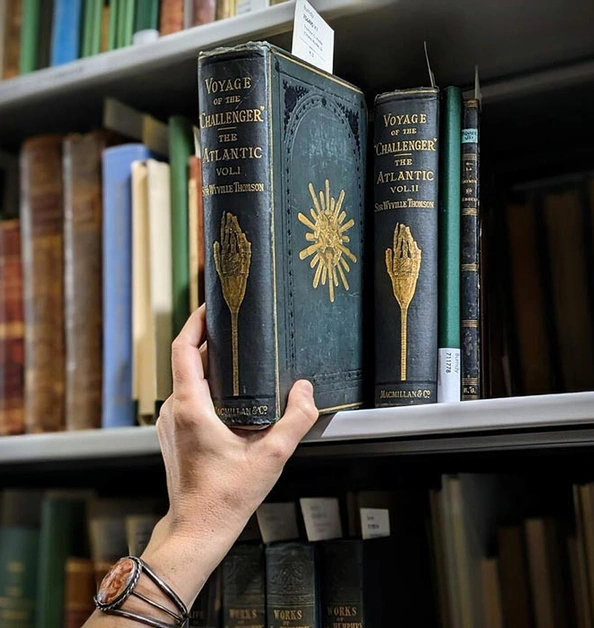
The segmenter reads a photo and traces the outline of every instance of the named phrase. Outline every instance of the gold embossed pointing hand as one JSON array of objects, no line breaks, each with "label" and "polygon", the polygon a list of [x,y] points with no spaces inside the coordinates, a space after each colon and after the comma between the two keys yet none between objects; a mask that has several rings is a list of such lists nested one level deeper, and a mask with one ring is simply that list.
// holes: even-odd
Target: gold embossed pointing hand
[{"label": "gold embossed pointing hand", "polygon": [[222,215],[220,230],[220,242],[214,241],[214,258],[216,271],[220,279],[223,295],[231,313],[232,335],[233,389],[233,396],[239,396],[238,326],[238,313],[245,296],[251,261],[251,244],[240,227],[236,216],[228,212]]},{"label": "gold embossed pointing hand", "polygon": [[408,309],[415,293],[421,265],[422,253],[412,235],[409,227],[397,222],[393,236],[393,249],[389,248],[385,250],[385,260],[387,272],[390,277],[394,296],[400,307],[401,313],[401,380],[406,382],[407,376],[407,319]]}]

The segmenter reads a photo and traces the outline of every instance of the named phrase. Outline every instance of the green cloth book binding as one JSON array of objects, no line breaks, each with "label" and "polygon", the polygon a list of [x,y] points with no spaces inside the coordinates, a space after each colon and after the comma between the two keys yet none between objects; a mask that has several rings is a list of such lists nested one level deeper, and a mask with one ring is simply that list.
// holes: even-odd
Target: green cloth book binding
[{"label": "green cloth book binding", "polygon": [[38,592],[38,601],[35,628],[56,628],[64,625],[65,565],[68,557],[88,555],[86,536],[86,502],[82,497],[48,493],[44,498],[42,509],[37,580]]},{"label": "green cloth book binding", "polygon": [[20,54],[20,74],[25,74],[34,71],[38,68],[38,58],[39,32],[40,24],[39,20],[40,16],[40,0],[23,0],[23,14],[21,31]]},{"label": "green cloth book binding", "polygon": [[171,199],[172,246],[173,326],[173,334],[177,335],[185,323],[190,313],[189,290],[189,257],[188,228],[188,159],[193,153],[194,139],[192,123],[183,116],[174,115],[169,118],[169,144],[171,183],[170,189]]},{"label": "green cloth book binding", "polygon": [[133,43],[142,43],[159,38],[159,0],[136,0],[133,34]]},{"label": "green cloth book binding", "polygon": [[444,90],[442,106],[440,160],[439,242],[438,343],[438,402],[460,402],[461,394],[460,315],[460,194],[461,150],[460,136],[461,128],[461,93],[458,87],[449,87]]},{"label": "green cloth book binding", "polygon": [[134,28],[135,8],[135,0],[118,0],[117,5],[118,14],[117,33],[117,47],[120,48],[132,45]]},{"label": "green cloth book binding", "polygon": [[100,50],[101,42],[102,14],[103,0],[85,0],[84,8],[83,29],[83,37],[82,42],[81,57],[87,57],[99,54]]},{"label": "green cloth book binding", "polygon": [[109,0],[109,18],[108,41],[108,50],[113,50],[118,48],[118,33],[119,11],[119,3],[124,0]]},{"label": "green cloth book binding", "polygon": [[35,628],[35,614],[37,599],[37,574],[39,554],[39,530],[25,527],[1,527],[0,532],[0,628]]}]

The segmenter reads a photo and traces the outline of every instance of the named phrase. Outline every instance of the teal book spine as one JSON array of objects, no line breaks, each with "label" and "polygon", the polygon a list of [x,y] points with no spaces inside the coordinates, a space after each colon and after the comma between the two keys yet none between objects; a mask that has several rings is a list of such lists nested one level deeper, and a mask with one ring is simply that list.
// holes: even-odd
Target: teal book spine
[{"label": "teal book spine", "polygon": [[250,429],[264,428],[281,418],[290,388],[298,378],[311,380],[319,412],[358,407],[363,401],[363,250],[367,111],[361,90],[341,79],[325,73],[263,41],[204,53],[199,58],[199,85],[205,248],[205,291],[209,360],[209,382],[217,415],[228,425]]},{"label": "teal book spine", "polygon": [[438,235],[439,245],[438,331],[438,402],[455,402],[461,399],[460,312],[460,215],[461,145],[460,141],[462,104],[460,88],[449,87],[444,90],[441,121],[440,166],[439,229]]},{"label": "teal book spine", "polygon": [[0,628],[34,628],[37,599],[37,576],[39,552],[39,531],[33,528],[17,527],[2,527],[0,531]]},{"label": "teal book spine", "polygon": [[175,116],[169,117],[169,129],[170,179],[172,238],[172,275],[173,297],[173,334],[177,335],[185,323],[190,313],[189,286],[189,252],[188,229],[188,190],[189,180],[188,161],[193,152],[193,130],[191,122],[182,116]]}]

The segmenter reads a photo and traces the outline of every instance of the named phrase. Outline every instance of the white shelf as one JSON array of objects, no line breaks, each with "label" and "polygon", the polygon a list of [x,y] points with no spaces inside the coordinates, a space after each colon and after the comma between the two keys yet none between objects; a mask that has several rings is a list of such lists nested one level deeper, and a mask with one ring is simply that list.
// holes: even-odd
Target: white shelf
[{"label": "white shelf", "polygon": [[[308,444],[345,443],[373,440],[385,443],[416,437],[435,439],[446,446],[447,438],[484,432],[506,434],[506,448],[513,439],[513,431],[537,430],[541,432],[560,427],[571,428],[594,426],[594,392],[474,401],[457,404],[436,404],[421,406],[340,412],[331,417],[322,417],[304,442]],[[160,455],[155,427],[135,427],[118,429],[17,436],[0,438],[0,465],[126,458]],[[476,438],[471,445],[476,448]]]}]

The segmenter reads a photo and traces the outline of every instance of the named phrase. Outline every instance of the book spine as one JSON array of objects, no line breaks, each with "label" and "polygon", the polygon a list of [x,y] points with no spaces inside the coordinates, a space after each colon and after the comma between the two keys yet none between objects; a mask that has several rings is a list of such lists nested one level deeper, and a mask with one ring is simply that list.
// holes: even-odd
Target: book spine
[{"label": "book spine", "polygon": [[189,162],[189,217],[190,231],[189,235],[190,267],[190,310],[197,309],[204,301],[204,220],[202,194],[202,177],[200,156],[191,156]]},{"label": "book spine", "polygon": [[25,381],[25,423],[28,432],[58,431],[64,428],[64,353],[63,244],[63,206],[61,136],[44,136],[25,141],[21,153],[21,225],[24,293],[25,349],[26,376]]},{"label": "book spine", "polygon": [[21,34],[23,17],[23,8],[24,0],[14,0],[7,5],[6,30],[4,44],[4,50],[3,71],[2,78],[6,79],[15,77],[19,75],[21,38]]},{"label": "book spine", "polygon": [[184,27],[184,0],[162,0],[161,4],[160,23],[160,35],[166,35],[181,31]]},{"label": "book spine", "polygon": [[374,172],[375,326],[375,406],[412,405],[435,402],[437,398],[437,339],[438,323],[437,300],[438,286],[437,241],[438,219],[438,106],[439,94],[437,88],[422,88],[392,92],[378,96],[375,103]]},{"label": "book spine", "polygon": [[36,70],[37,68],[40,27],[40,0],[23,0],[23,16],[20,47],[20,74],[28,73]]},{"label": "book spine", "polygon": [[236,16],[236,0],[216,0],[216,19],[219,20],[225,19]]},{"label": "book spine", "polygon": [[53,32],[51,58],[51,65],[56,66],[68,63],[79,58],[80,46],[80,28],[82,8],[82,0],[55,0],[54,9]]},{"label": "book spine", "polygon": [[[209,358],[209,382],[216,413],[228,425],[247,427],[265,427],[279,418],[278,371],[276,362],[274,282],[273,275],[274,250],[273,211],[270,177],[272,173],[270,63],[268,48],[262,44],[249,49],[235,52],[202,56],[199,61],[199,85],[205,248],[205,300],[208,304],[207,319]],[[231,92],[220,92],[225,85],[233,87]]]},{"label": "book spine", "polygon": [[24,390],[24,336],[23,291],[20,224],[17,218],[0,223],[1,280],[0,295],[3,316],[0,337],[2,348],[3,364],[2,398],[0,402],[0,435],[19,434],[25,432],[23,400]]},{"label": "book spine", "polygon": [[217,10],[217,0],[192,0],[192,8],[193,8],[191,25],[196,26],[215,21]]},{"label": "book spine", "polygon": [[108,18],[109,18],[107,30],[107,50],[113,50],[118,48],[118,30],[119,12],[118,5],[120,0],[109,0],[109,13]]},{"label": "book spine", "polygon": [[84,558],[69,557],[66,562],[65,567],[64,628],[79,628],[84,624],[94,611],[93,597],[96,591],[93,563],[90,559]]},{"label": "book spine", "polygon": [[[220,628],[221,622],[221,569],[219,568],[214,571],[205,584],[192,606],[189,616],[188,628]],[[265,628],[263,626],[258,628]]]},{"label": "book spine", "polygon": [[461,187],[461,328],[463,353],[462,360],[462,391],[464,400],[479,399],[481,395],[480,300],[480,227],[479,202],[479,101],[474,99],[464,101],[461,140],[462,162]]},{"label": "book spine", "polygon": [[222,603],[224,628],[264,628],[266,624],[265,567],[263,545],[243,543],[234,546],[224,560],[222,564],[222,586],[223,598]]},{"label": "book spine", "polygon": [[8,527],[0,529],[0,626],[7,628],[35,628],[35,610],[37,599],[37,584],[36,580],[39,554],[39,530],[22,527]]},{"label": "book spine", "polygon": [[64,193],[64,257],[65,305],[66,383],[65,393],[67,429],[91,429],[101,427],[102,347],[102,296],[101,292],[102,244],[101,232],[102,220],[101,156],[104,146],[103,137],[99,134],[91,134],[84,136],[72,135],[65,140],[63,149]]},{"label": "book spine", "polygon": [[49,67],[51,63],[52,31],[53,11],[54,0],[44,0],[40,4],[40,9],[38,35],[38,40],[35,44],[35,48],[37,52],[37,69]]},{"label": "book spine", "polygon": [[134,33],[146,30],[158,30],[159,20],[159,0],[136,0],[136,6],[134,24]]},{"label": "book spine", "polygon": [[314,546],[307,543],[282,543],[266,547],[267,628],[317,628],[321,625],[318,619],[318,590],[316,578],[316,563]]},{"label": "book spine", "polygon": [[460,330],[460,165],[461,96],[459,88],[449,86],[445,91],[441,133],[440,154],[439,262],[439,285],[438,304],[439,316],[438,339],[438,385],[437,396],[438,402],[450,402],[461,401]]}]

